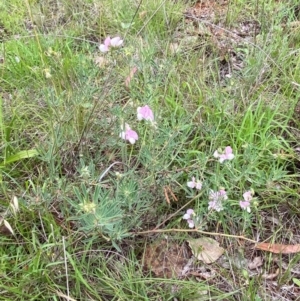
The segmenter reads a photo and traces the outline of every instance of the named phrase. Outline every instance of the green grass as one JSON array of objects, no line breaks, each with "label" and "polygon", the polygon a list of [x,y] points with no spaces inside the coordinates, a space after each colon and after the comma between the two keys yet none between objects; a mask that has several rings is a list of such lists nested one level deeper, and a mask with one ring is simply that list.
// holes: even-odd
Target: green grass
[{"label": "green grass", "polygon": [[[280,255],[280,259],[289,265],[274,279],[279,285],[277,292],[261,274],[251,276],[246,268],[234,264],[237,258],[251,260],[256,256],[263,256],[266,274],[274,273],[278,265],[271,254],[252,249],[253,243],[225,235],[242,236],[255,240],[287,244],[299,244],[299,156],[297,152],[299,133],[300,59],[299,4],[295,1],[230,1],[213,17],[193,18],[190,22],[182,15],[196,1],[116,1],[108,0],[18,1],[1,2],[0,23],[0,142],[0,205],[1,209],[0,242],[0,300],[271,300],[275,294],[284,300],[300,300],[279,289],[286,285],[297,285],[297,276],[292,271],[299,260],[299,255]],[[211,280],[192,275],[179,279],[157,277],[143,267],[143,254],[148,245],[161,239],[183,244],[189,239],[199,237],[201,233],[191,232],[182,218],[188,208],[194,208],[200,223],[199,230],[223,234],[213,236],[225,248],[230,267],[226,268],[219,263],[209,266],[216,274]],[[208,211],[209,192],[225,188],[229,198],[221,212]],[[97,47],[107,36],[122,36],[125,46],[103,55]],[[148,104],[154,112],[156,125],[136,120],[136,108]],[[127,123],[139,134],[139,139],[133,146],[120,138],[121,126]],[[213,156],[214,150],[232,146],[235,159],[221,164]],[[255,192],[250,214],[240,209],[239,203],[244,192],[251,189]],[[204,182],[200,192],[186,186],[193,176]],[[123,84],[134,66],[138,69],[128,88]],[[12,204],[15,195],[18,199],[19,211]],[[105,59],[99,67],[99,57]],[[257,31],[250,30],[254,23]]]}]

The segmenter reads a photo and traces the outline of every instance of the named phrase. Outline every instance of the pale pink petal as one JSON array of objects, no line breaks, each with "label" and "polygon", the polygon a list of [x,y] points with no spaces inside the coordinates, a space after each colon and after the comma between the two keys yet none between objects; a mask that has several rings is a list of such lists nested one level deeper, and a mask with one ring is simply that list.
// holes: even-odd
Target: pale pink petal
[{"label": "pale pink petal", "polygon": [[109,36],[104,40],[104,45],[108,47],[111,46],[111,40]]},{"label": "pale pink petal", "polygon": [[251,191],[246,191],[243,195],[244,200],[248,202],[250,202],[252,199],[253,198],[252,195]]},{"label": "pale pink petal", "polygon": [[230,160],[234,159],[235,155],[234,157],[234,154],[229,154],[228,156],[227,154],[227,159]]},{"label": "pale pink petal", "polygon": [[218,151],[215,151],[213,155],[215,158],[219,158],[219,162],[222,163],[226,160],[231,160],[235,157],[233,153],[232,152],[232,148],[230,146],[226,146],[223,152],[224,153],[219,154]]},{"label": "pale pink petal", "polygon": [[207,204],[209,204],[208,209],[208,210],[212,209],[218,212],[221,212],[219,211],[223,210],[222,199],[215,199],[211,201]]},{"label": "pale pink petal", "polygon": [[103,44],[102,43],[99,47],[99,50],[104,53],[109,51],[109,50],[108,46],[107,46]]},{"label": "pale pink petal", "polygon": [[217,150],[216,150],[213,155],[215,158],[219,158],[220,155],[219,154]]},{"label": "pale pink petal", "polygon": [[188,181],[187,184],[188,187],[191,188],[195,188],[196,182],[195,184],[195,179],[196,178],[192,177],[192,181]]},{"label": "pale pink petal", "polygon": [[136,139],[135,139],[131,137],[127,139],[131,144],[134,144],[136,141]]},{"label": "pale pink petal", "polygon": [[135,140],[138,140],[138,135],[134,130],[128,129],[130,130],[126,130],[125,137],[126,135],[126,140],[127,140],[132,144],[133,144],[137,141]]},{"label": "pale pink petal", "polygon": [[219,189],[219,195],[222,199],[223,200],[227,200],[228,198],[227,194],[225,190],[221,189],[220,191]]},{"label": "pale pink petal", "polygon": [[110,45],[113,47],[118,47],[122,45],[123,41],[120,37],[114,37],[116,38],[112,38],[110,41]]},{"label": "pale pink petal", "polygon": [[184,213],[183,219],[189,220],[189,218],[190,220],[192,216],[195,215],[194,210],[192,209],[188,209],[186,213],[185,215]]},{"label": "pale pink petal", "polygon": [[150,121],[154,121],[154,115],[152,111],[148,105],[146,105],[142,107],[138,107],[137,110],[137,116],[138,120],[140,120],[144,119]]},{"label": "pale pink petal", "polygon": [[109,50],[109,48],[111,41],[110,37],[108,37],[104,40],[104,44],[101,44],[99,47],[100,51],[103,52],[108,52]]},{"label": "pale pink petal", "polygon": [[125,129],[126,131],[131,130],[131,126],[130,128],[129,124],[125,123]]},{"label": "pale pink petal", "polygon": [[225,153],[226,159],[231,160],[235,157],[234,156],[232,152],[233,152],[232,148],[229,146],[228,145],[225,149]]},{"label": "pale pink petal", "polygon": [[232,152],[232,148],[230,146],[226,146],[228,147],[225,147],[225,154],[231,154]]},{"label": "pale pink petal", "polygon": [[190,219],[187,220],[189,227],[190,228],[194,228],[195,226],[194,221]]},{"label": "pale pink petal", "polygon": [[193,209],[188,209],[187,212],[187,214],[192,215],[196,214],[195,213]]},{"label": "pale pink petal", "polygon": [[187,184],[187,186],[191,188],[195,188],[196,182],[195,181],[195,177],[192,177],[192,181],[188,181]]},{"label": "pale pink petal", "polygon": [[194,228],[195,226],[194,222],[192,218],[195,214],[195,213],[193,209],[188,209],[186,212],[186,214],[184,214],[183,219],[187,220],[189,227],[190,228]]},{"label": "pale pink petal", "polygon": [[211,201],[208,203],[209,207],[208,205],[208,210],[216,208],[215,207],[215,201]]},{"label": "pale pink petal", "polygon": [[217,211],[218,212],[224,209],[222,203],[223,201],[228,199],[227,195],[225,190],[222,189],[216,192],[215,192],[211,190],[209,196],[209,200],[210,200],[209,204],[208,209],[212,209]]},{"label": "pale pink petal", "polygon": [[220,155],[219,156],[219,162],[222,163],[228,158],[223,154],[222,154]]},{"label": "pale pink petal", "polygon": [[248,210],[246,211],[250,213],[251,211],[250,206],[250,202],[246,201],[240,201],[239,203],[241,208],[244,210]]},{"label": "pale pink petal", "polygon": [[126,138],[128,139],[132,138],[136,140],[138,140],[138,136],[136,132],[132,130],[128,130],[127,132],[126,130]]},{"label": "pale pink petal", "polygon": [[140,112],[140,108],[142,107],[138,107],[137,110],[137,118],[140,122],[143,118],[143,116]]},{"label": "pale pink petal", "polygon": [[183,219],[187,220],[190,219],[190,214],[186,214],[188,213],[184,214]]},{"label": "pale pink petal", "polygon": [[218,212],[222,211],[223,209],[223,207],[221,203],[218,203],[216,206],[215,210]]},{"label": "pale pink petal", "polygon": [[202,182],[199,181],[199,179],[196,183],[195,187],[197,190],[201,190],[202,186]]},{"label": "pale pink petal", "polygon": [[123,139],[127,140],[128,141],[132,144],[134,144],[138,138],[138,134],[133,130],[130,127],[126,122],[125,124],[125,131],[124,129],[124,125],[121,126],[122,130],[122,131],[119,136]]}]

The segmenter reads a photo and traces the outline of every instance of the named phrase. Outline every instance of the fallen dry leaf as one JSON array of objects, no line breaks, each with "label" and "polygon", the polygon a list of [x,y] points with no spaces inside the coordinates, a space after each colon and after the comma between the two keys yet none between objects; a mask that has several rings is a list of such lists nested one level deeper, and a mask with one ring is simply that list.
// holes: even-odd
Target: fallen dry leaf
[{"label": "fallen dry leaf", "polygon": [[164,240],[159,240],[147,246],[144,253],[143,258],[144,267],[154,273],[158,277],[163,277],[167,278],[180,277],[184,272],[183,270],[189,268],[187,267],[190,255],[192,255],[188,251],[186,245],[179,246],[178,244]]},{"label": "fallen dry leaf", "polygon": [[198,277],[198,279],[200,278],[206,280],[208,280],[214,278],[216,276],[216,272],[214,270],[210,271],[203,272],[197,271],[193,271],[188,274],[191,275],[196,276],[196,280]]},{"label": "fallen dry leaf", "polygon": [[201,238],[188,240],[187,242],[188,242],[194,256],[199,260],[209,264],[214,262],[224,253],[224,249],[221,247],[219,247],[219,243],[213,239],[208,237],[203,237]]},{"label": "fallen dry leaf", "polygon": [[258,256],[254,258],[253,261],[248,263],[248,268],[251,270],[255,269],[263,265],[263,262],[262,257]]},{"label": "fallen dry leaf", "polygon": [[268,280],[272,280],[278,276],[279,274],[279,269],[277,269],[275,273],[268,274],[264,274],[260,277],[262,277],[262,279]]},{"label": "fallen dry leaf", "polygon": [[300,252],[300,244],[292,245],[277,244],[267,243],[258,243],[255,247],[255,248],[260,250],[267,251],[278,254],[280,253],[283,254],[287,254],[296,253]]}]

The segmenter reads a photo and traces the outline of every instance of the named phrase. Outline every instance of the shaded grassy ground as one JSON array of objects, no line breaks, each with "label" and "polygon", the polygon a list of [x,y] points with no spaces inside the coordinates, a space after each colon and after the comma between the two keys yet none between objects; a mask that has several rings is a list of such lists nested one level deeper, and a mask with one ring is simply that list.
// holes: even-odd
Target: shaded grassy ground
[{"label": "shaded grassy ground", "polygon": [[[232,1],[228,2],[156,1],[26,1],[2,1],[0,16],[1,50],[0,54],[1,102],[1,206],[2,216],[0,253],[0,300],[299,300],[298,268],[299,254],[274,256],[254,249],[250,242],[239,238],[212,235],[225,249],[229,267],[219,262],[205,267],[210,276],[206,278],[198,274],[205,264],[196,263],[190,274],[180,278],[156,277],[155,272],[144,268],[143,255],[151,244],[161,240],[187,247],[185,240],[201,236],[198,232],[190,232],[187,223],[182,218],[188,208],[194,208],[199,222],[199,230],[230,235],[243,236],[253,240],[290,244],[300,244],[299,223],[299,119],[300,60],[299,51],[299,4],[295,1]],[[208,210],[209,192],[226,189],[229,199],[222,212]],[[124,47],[104,54],[97,47],[108,35],[124,37]],[[148,104],[155,114],[156,127],[136,120],[136,108]],[[138,132],[139,139],[133,146],[118,137],[125,121]],[[213,156],[214,151],[230,145],[236,157],[221,165]],[[255,193],[250,214],[238,207],[243,194],[252,188]],[[263,268],[252,275],[246,265],[235,262],[251,261],[257,256],[263,257]],[[199,191],[188,188],[187,183],[194,176],[204,183]],[[138,69],[128,88],[124,83],[134,66]],[[20,210],[16,214],[11,204],[16,195]]]}]

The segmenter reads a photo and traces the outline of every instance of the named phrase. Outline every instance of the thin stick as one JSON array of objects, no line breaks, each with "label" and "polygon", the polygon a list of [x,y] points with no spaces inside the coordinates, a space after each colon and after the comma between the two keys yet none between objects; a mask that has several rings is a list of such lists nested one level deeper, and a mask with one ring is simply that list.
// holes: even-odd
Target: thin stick
[{"label": "thin stick", "polygon": [[235,238],[244,240],[257,244],[258,242],[254,240],[247,238],[243,236],[226,234],[223,233],[209,232],[204,231],[196,229],[178,229],[175,228],[171,229],[156,229],[138,232],[132,233],[130,234],[135,235],[140,235],[152,233],[158,233],[177,232],[194,232],[212,236],[218,236]]}]

